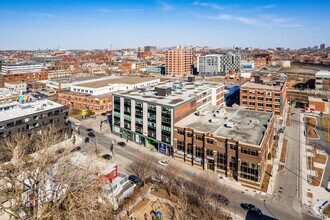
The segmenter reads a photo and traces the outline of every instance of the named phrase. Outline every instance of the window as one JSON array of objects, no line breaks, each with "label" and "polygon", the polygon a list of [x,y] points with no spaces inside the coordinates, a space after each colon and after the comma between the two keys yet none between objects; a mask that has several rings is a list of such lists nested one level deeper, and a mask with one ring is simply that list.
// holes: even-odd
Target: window
[{"label": "window", "polygon": [[209,144],[213,144],[214,143],[212,139],[207,139],[207,143]]},{"label": "window", "polygon": [[267,109],[268,108],[271,108],[272,106],[272,104],[266,104]]},{"label": "window", "polygon": [[188,153],[191,157],[193,153],[193,148],[192,144],[187,144],[187,155]]},{"label": "window", "polygon": [[193,137],[193,134],[194,133],[190,132],[185,134],[187,134],[187,137]]},{"label": "window", "polygon": [[266,98],[267,103],[268,102],[271,102],[272,100],[272,98]]},{"label": "window", "polygon": [[259,96],[260,95],[263,95],[264,93],[264,91],[258,91]]},{"label": "window", "polygon": [[235,150],[237,150],[237,146],[234,144],[230,144],[230,149]]},{"label": "window", "polygon": [[196,135],[196,140],[202,141],[203,139],[203,137],[201,136]]},{"label": "window", "polygon": [[241,153],[253,156],[258,156],[259,154],[260,153],[256,150],[253,150],[245,148],[241,148]]},{"label": "window", "polygon": [[258,103],[258,106],[263,106],[263,103]]},{"label": "window", "polygon": [[255,94],[255,90],[250,90],[249,93],[251,94]]},{"label": "window", "polygon": [[213,150],[208,149],[206,150],[206,154],[208,157],[212,157],[213,159]]},{"label": "window", "polygon": [[226,154],[218,152],[217,155],[217,165],[218,169],[220,169],[225,170],[227,165]]},{"label": "window", "polygon": [[196,158],[203,158],[203,148],[199,147],[196,147]]},{"label": "window", "polygon": [[267,97],[268,96],[271,96],[272,94],[272,92],[266,92]]},{"label": "window", "polygon": [[247,93],[247,90],[243,90],[243,93]]},{"label": "window", "polygon": [[184,142],[179,140],[177,142],[177,150],[179,151],[183,151],[184,153]]},{"label": "window", "polygon": [[242,160],[241,165],[241,169],[240,176],[243,178],[254,181],[258,181],[258,173],[259,175],[258,168],[258,164],[248,161]]},{"label": "window", "polygon": [[184,131],[182,130],[178,130],[178,134],[180,135],[184,135]]},{"label": "window", "polygon": [[236,165],[237,165],[236,161],[236,157],[231,157],[230,160],[230,170],[236,170]]}]

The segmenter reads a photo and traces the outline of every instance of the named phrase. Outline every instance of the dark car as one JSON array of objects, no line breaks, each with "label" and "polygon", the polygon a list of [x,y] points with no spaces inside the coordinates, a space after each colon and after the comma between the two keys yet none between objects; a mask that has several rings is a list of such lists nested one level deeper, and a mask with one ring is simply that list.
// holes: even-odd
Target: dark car
[{"label": "dark car", "polygon": [[85,143],[89,143],[89,137],[86,137],[85,139]]},{"label": "dark car", "polygon": [[89,132],[88,135],[89,137],[94,138],[95,136],[96,135],[92,132]]},{"label": "dark car", "polygon": [[258,208],[252,204],[244,203],[245,204],[241,204],[242,208],[248,212],[249,212],[256,215],[262,215],[262,211]]},{"label": "dark car", "polygon": [[91,128],[87,128],[86,131],[88,132],[92,132],[95,131]]},{"label": "dark car", "polygon": [[105,113],[101,113],[101,116],[107,116],[107,113],[103,112]]},{"label": "dark car", "polygon": [[139,177],[132,175],[131,174],[128,178],[130,181],[134,183],[138,186],[143,187],[144,185],[144,181]]},{"label": "dark car", "polygon": [[102,154],[102,159],[109,160],[113,159],[111,158],[113,157],[109,154],[104,154],[103,156]]},{"label": "dark car", "polygon": [[79,147],[76,147],[70,151],[73,152],[80,151],[81,149],[81,147],[77,146]]},{"label": "dark car", "polygon": [[212,194],[211,197],[212,199],[218,202],[227,206],[231,203],[230,202],[229,199],[222,195],[217,193],[218,194]]},{"label": "dark car", "polygon": [[124,147],[126,146],[126,143],[124,142],[118,142],[118,145]]}]

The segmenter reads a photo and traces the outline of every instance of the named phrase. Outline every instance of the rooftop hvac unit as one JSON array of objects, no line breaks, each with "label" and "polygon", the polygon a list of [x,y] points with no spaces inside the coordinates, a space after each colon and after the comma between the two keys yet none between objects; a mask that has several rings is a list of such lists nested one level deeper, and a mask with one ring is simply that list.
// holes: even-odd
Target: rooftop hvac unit
[{"label": "rooftop hvac unit", "polygon": [[196,114],[198,116],[205,116],[206,114],[206,112],[204,111],[197,111]]}]

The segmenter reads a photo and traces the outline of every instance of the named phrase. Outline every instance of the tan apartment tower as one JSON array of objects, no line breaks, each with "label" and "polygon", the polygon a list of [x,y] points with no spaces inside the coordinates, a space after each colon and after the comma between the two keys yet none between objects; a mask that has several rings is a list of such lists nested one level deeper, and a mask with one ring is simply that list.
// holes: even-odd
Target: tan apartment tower
[{"label": "tan apartment tower", "polygon": [[166,58],[166,74],[169,75],[190,75],[191,71],[192,59],[192,48],[175,47],[165,52]]}]

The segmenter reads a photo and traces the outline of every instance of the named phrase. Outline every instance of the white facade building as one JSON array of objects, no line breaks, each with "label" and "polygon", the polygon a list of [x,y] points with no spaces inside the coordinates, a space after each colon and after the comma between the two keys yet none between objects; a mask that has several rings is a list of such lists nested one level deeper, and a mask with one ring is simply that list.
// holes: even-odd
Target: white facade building
[{"label": "white facade building", "polygon": [[198,70],[200,76],[217,76],[215,75],[223,76],[227,75],[232,70],[237,74],[241,73],[240,72],[240,59],[241,61],[240,55],[230,54],[209,54],[211,55],[199,56],[197,58],[197,72]]},{"label": "white facade building", "polygon": [[[91,82],[81,83],[77,85],[71,85],[70,87],[70,91],[73,92],[77,92],[85,94],[90,94],[95,96],[97,95],[101,95],[112,92],[121,91],[125,91],[133,89],[143,88],[144,87],[153,86],[157,85],[160,81],[160,79],[148,79],[144,80],[141,82],[136,81],[136,83],[127,83],[125,79],[129,81],[133,78],[123,77],[125,78],[116,78],[104,80],[96,82]],[[139,79],[145,79],[143,78],[136,78]]]},{"label": "white facade building", "polygon": [[17,94],[21,94],[26,91],[27,85],[26,83],[4,83],[4,87],[11,91],[13,93]]},{"label": "white facade building", "polygon": [[14,63],[16,64],[8,63],[3,63],[5,64],[1,64],[1,74],[16,74],[34,72],[40,72],[42,71],[44,67],[43,64],[25,63]]}]

